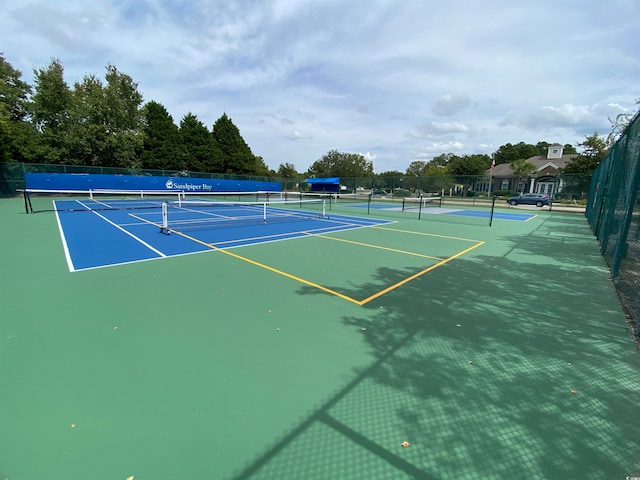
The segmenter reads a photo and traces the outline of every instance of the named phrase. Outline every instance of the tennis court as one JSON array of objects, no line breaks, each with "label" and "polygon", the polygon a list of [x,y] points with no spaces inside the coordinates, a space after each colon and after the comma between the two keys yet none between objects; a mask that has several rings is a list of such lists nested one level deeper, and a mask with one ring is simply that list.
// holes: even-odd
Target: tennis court
[{"label": "tennis court", "polygon": [[[25,214],[22,198],[0,200],[0,220],[3,224],[0,341],[0,479],[58,479],[386,479],[623,478],[640,474],[639,356],[595,240],[581,215],[538,210],[529,220],[494,219],[492,227],[480,219],[426,214],[420,219],[406,212],[373,209],[365,214],[351,204],[334,204],[329,212],[319,207],[295,221],[271,222],[258,210],[256,221],[193,229],[168,222],[198,218],[166,216],[170,235],[160,232],[164,219],[158,209]],[[116,227],[127,230],[166,256],[153,261],[137,254],[139,242]],[[503,214],[529,213],[503,209]]]}]

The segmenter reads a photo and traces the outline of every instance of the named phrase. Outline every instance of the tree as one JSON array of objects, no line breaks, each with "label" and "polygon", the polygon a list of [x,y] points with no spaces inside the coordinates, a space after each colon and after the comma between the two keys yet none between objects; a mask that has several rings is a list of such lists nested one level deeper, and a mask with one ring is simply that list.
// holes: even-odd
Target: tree
[{"label": "tree", "polygon": [[180,141],[178,128],[175,124],[172,117],[163,105],[154,101],[150,101],[143,108],[143,146],[141,154],[141,164],[142,168],[154,169],[182,169],[178,159],[178,152]]},{"label": "tree", "polygon": [[63,163],[68,160],[69,153],[68,149],[69,121],[73,98],[72,93],[64,79],[64,69],[59,59],[52,59],[49,65],[43,69],[34,69],[35,89],[31,105],[33,125],[39,133],[36,150],[38,160],[48,163]]},{"label": "tree", "polygon": [[279,164],[279,167],[277,172],[277,176],[281,178],[294,179],[299,177],[300,175],[295,168],[294,164],[290,163]]},{"label": "tree", "polygon": [[461,157],[453,156],[447,165],[447,170],[454,178],[456,183],[464,185],[467,192],[470,186],[486,176],[487,170],[490,166],[491,160],[489,156],[485,154],[474,154],[472,155],[466,155]]},{"label": "tree", "polygon": [[623,135],[627,127],[630,123],[634,116],[634,114],[630,113],[620,113],[613,119],[609,117],[608,119],[611,125],[611,130],[606,139],[606,144],[610,147]]},{"label": "tree", "polygon": [[510,163],[510,165],[513,170],[513,173],[516,177],[516,181],[514,187],[514,191],[516,191],[522,177],[528,178],[529,175],[534,173],[537,171],[537,167],[526,159],[518,159]]},{"label": "tree", "polygon": [[592,173],[606,156],[608,152],[607,140],[599,136],[597,132],[590,136],[586,136],[585,141],[579,144],[583,151],[569,161],[565,168],[561,170],[561,173],[566,174]]},{"label": "tree", "polygon": [[28,114],[28,97],[32,91],[32,87],[21,79],[22,73],[5,60],[4,54],[0,51],[0,116],[11,122],[26,121]]},{"label": "tree", "polygon": [[255,175],[263,177],[274,177],[276,172],[270,169],[266,164],[262,156],[254,156],[255,160]]},{"label": "tree", "polygon": [[319,178],[324,177],[339,177],[350,178],[373,177],[373,165],[371,161],[367,161],[363,155],[358,154],[338,152],[337,150],[331,150],[320,159],[314,162],[309,168],[306,176]]},{"label": "tree", "polygon": [[260,163],[244,140],[240,134],[239,130],[225,113],[214,123],[212,135],[215,144],[222,154],[222,173],[230,173],[255,175],[259,169]]},{"label": "tree", "polygon": [[0,52],[0,161],[25,161],[30,158],[35,140],[35,132],[29,122],[29,96],[32,91],[32,87],[21,79],[22,73],[5,60],[4,54]]},{"label": "tree", "polygon": [[[515,145],[508,143],[499,147],[497,151],[493,153],[493,158],[497,165],[506,163],[510,163],[516,160],[524,158],[525,159],[542,154],[538,147],[530,144],[525,144],[524,142],[520,142]],[[538,145],[543,145],[547,142],[539,142]]]},{"label": "tree", "polygon": [[403,188],[411,191],[417,192],[421,187],[420,182],[420,178],[426,174],[427,162],[421,160],[417,160],[411,162],[407,168],[406,173],[405,171],[406,176],[403,180]]},{"label": "tree", "polygon": [[412,161],[407,168],[406,173],[407,176],[412,176],[419,177],[425,175],[425,171],[427,167],[427,161]]},{"label": "tree", "polygon": [[86,75],[82,81],[74,84],[72,108],[70,116],[69,142],[70,158],[79,164],[134,168],[141,167],[140,154],[143,147],[144,137],[142,133],[143,128],[142,95],[137,91],[138,84],[134,82],[131,77],[118,71],[114,65],[106,65],[106,85],[94,75]]},{"label": "tree", "polygon": [[276,173],[277,176],[283,180],[283,189],[288,190],[296,189],[301,179],[301,175],[297,171],[293,163],[281,163]]},{"label": "tree", "polygon": [[190,112],[183,117],[180,123],[180,163],[182,169],[199,172],[216,173],[221,171],[223,167],[221,153],[213,141],[213,139],[206,126],[193,114]]},{"label": "tree", "polygon": [[435,166],[440,167],[446,167],[451,160],[451,159],[455,157],[456,156],[452,153],[445,153],[447,154],[442,154],[435,157],[429,162],[429,168],[431,168]]},{"label": "tree", "polygon": [[402,172],[394,170],[383,172],[375,176],[375,185],[377,188],[381,188],[387,191],[393,191],[400,188],[404,188],[404,175]]}]

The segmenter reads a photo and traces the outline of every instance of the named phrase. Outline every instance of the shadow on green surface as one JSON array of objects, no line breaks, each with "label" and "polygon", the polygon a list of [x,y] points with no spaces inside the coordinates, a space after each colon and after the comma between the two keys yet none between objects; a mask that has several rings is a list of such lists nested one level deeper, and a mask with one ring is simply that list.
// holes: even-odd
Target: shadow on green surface
[{"label": "shadow on green surface", "polygon": [[[234,479],[357,478],[483,479],[488,478],[624,478],[640,468],[636,453],[640,450],[638,366],[640,362],[593,238],[586,234],[583,220],[550,219],[529,236],[513,235],[502,239],[507,246],[501,256],[481,255],[459,259],[366,305],[361,316],[345,316],[342,321],[360,332],[378,360],[361,372]],[[371,283],[347,293],[360,299],[380,280],[406,277],[408,272],[380,267]],[[319,290],[304,286],[299,289],[302,295],[324,295]],[[405,440],[412,445],[406,449],[399,445]]]}]

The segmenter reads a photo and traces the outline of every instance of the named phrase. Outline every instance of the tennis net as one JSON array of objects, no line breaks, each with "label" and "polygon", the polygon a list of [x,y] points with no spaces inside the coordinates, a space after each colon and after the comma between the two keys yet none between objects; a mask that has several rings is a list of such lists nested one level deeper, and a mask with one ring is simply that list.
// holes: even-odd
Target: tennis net
[{"label": "tennis net", "polygon": [[402,211],[407,211],[420,210],[428,208],[437,207],[442,207],[442,197],[437,197],[421,196],[419,197],[407,197],[403,198],[402,203]]},{"label": "tennis net", "polygon": [[162,233],[183,232],[188,230],[201,229],[224,228],[237,226],[324,219],[328,219],[326,199],[299,200],[301,199],[287,200],[288,199],[249,202],[237,201],[212,201],[200,198],[194,198],[162,203],[162,223],[159,228]]},{"label": "tennis net", "polygon": [[252,201],[264,201],[268,202],[272,199],[282,199],[282,192],[259,191],[255,192],[197,192],[146,190],[105,190],[101,189],[87,190],[46,190],[24,189],[23,194],[26,213],[51,212],[76,212],[102,210],[119,210],[160,209],[163,202],[170,202],[179,204],[184,201],[207,198],[209,202]]},{"label": "tennis net", "polygon": [[328,206],[335,204],[346,203],[370,203],[372,198],[371,194],[367,192],[357,193],[341,193],[319,192],[291,192],[287,191],[282,193],[283,197],[288,200],[299,199],[303,200],[318,199],[326,200]]}]

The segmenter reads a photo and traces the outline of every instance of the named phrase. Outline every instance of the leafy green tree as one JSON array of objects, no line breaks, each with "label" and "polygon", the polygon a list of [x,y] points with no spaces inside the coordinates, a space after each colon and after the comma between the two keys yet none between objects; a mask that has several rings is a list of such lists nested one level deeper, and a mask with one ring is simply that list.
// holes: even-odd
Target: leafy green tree
[{"label": "leafy green tree", "polygon": [[259,168],[259,162],[240,134],[239,130],[225,112],[214,124],[212,134],[214,144],[219,150],[222,156],[222,173],[256,175]]},{"label": "leafy green tree", "polygon": [[106,103],[106,107],[108,142],[109,152],[114,166],[118,166],[130,168],[140,167],[140,155],[143,139],[141,134],[143,122],[143,117],[141,107],[143,100],[143,96],[138,90],[138,84],[128,75],[118,71],[114,65],[107,65],[105,78],[107,83],[104,92]]},{"label": "leafy green tree", "polygon": [[519,184],[523,177],[526,178],[537,171],[537,167],[526,159],[518,159],[511,162],[510,163],[511,168],[513,169],[513,173],[516,177],[516,181],[514,186],[517,190],[517,185]]},{"label": "leafy green tree", "polygon": [[545,141],[541,141],[536,144],[536,149],[537,147],[538,151],[537,155],[546,155],[547,153],[548,148],[551,144]]},{"label": "leafy green tree", "polygon": [[[497,165],[506,163],[510,163],[516,160],[524,158],[526,159],[534,156],[541,155],[540,151],[538,147],[530,144],[525,144],[524,142],[520,142],[515,145],[508,143],[499,147],[497,151],[493,153],[493,158]],[[547,142],[541,142],[537,145],[545,144]]]},{"label": "leafy green tree", "polygon": [[180,151],[181,169],[199,172],[216,173],[222,171],[222,154],[214,143],[210,133],[206,126],[193,114],[190,112],[182,118],[180,125]]},{"label": "leafy green tree", "polygon": [[331,150],[320,159],[314,162],[307,171],[307,176],[316,178],[329,177],[359,178],[364,177],[373,177],[373,165],[371,161],[367,161],[363,155],[350,153],[339,152],[336,150]]},{"label": "leafy green tree", "polygon": [[578,145],[582,148],[582,152],[572,159],[561,172],[564,174],[574,174],[583,173],[588,174],[593,172],[608,153],[609,147],[605,138],[599,136],[597,132],[590,136],[586,136],[585,141]]},{"label": "leafy green tree", "polygon": [[407,168],[406,173],[407,176],[412,176],[419,177],[425,175],[425,171],[427,167],[427,161],[412,161]]},{"label": "leafy green tree", "polygon": [[485,154],[472,154],[474,155],[457,156],[453,156],[447,166],[448,173],[458,176],[471,176],[484,175],[491,164],[491,160],[489,156]]},{"label": "leafy green tree", "polygon": [[32,91],[32,87],[21,79],[22,73],[5,60],[4,54],[0,51],[0,116],[12,122],[19,121],[26,121],[28,114],[28,98]]},{"label": "leafy green tree", "polygon": [[611,148],[615,143],[624,133],[627,127],[630,123],[634,116],[634,113],[621,113],[613,118],[609,117],[608,119],[611,125],[611,130],[606,139],[607,145]]},{"label": "leafy green tree", "polygon": [[403,177],[404,175],[405,174],[397,170],[390,170],[381,173],[377,176],[382,177]]},{"label": "leafy green tree", "polygon": [[441,167],[446,167],[448,164],[456,155],[452,153],[446,153],[434,157],[429,163],[429,168],[436,166]]},{"label": "leafy green tree", "polygon": [[416,191],[420,189],[420,177],[426,175],[427,161],[417,160],[411,162],[407,168],[403,179],[403,183],[402,188],[412,191]]},{"label": "leafy green tree", "polygon": [[46,68],[34,69],[35,89],[31,105],[33,125],[39,133],[36,149],[37,159],[45,163],[64,163],[68,161],[69,152],[68,148],[70,120],[70,112],[72,108],[73,95],[64,79],[64,69],[61,62],[57,59],[52,59],[50,63]]},{"label": "leafy green tree", "polygon": [[172,117],[163,105],[155,101],[149,101],[143,108],[143,146],[141,154],[141,164],[142,168],[154,169],[181,169],[182,167],[178,159],[178,155],[180,143],[178,127],[175,124]]},{"label": "leafy green tree", "polygon": [[5,116],[0,115],[0,162],[9,162],[11,159],[11,153],[10,148],[13,141],[10,128],[9,126],[9,122]]},{"label": "leafy green tree", "polygon": [[259,156],[254,156],[255,160],[255,175],[263,177],[271,177],[275,176],[276,172],[268,168],[268,167],[264,161],[263,157]]},{"label": "leafy green tree", "polygon": [[445,175],[448,173],[447,166],[440,165],[433,162],[429,162],[426,166],[424,170],[424,174],[428,176],[432,176]]},{"label": "leafy green tree", "polygon": [[456,183],[464,185],[467,192],[470,186],[485,177],[492,161],[489,156],[485,154],[472,154],[474,155],[456,156],[452,157],[446,167],[449,174],[453,176]]},{"label": "leafy green tree", "polygon": [[35,141],[35,132],[29,122],[29,97],[32,91],[32,87],[21,79],[22,73],[5,60],[4,54],[0,52],[0,161],[28,161],[32,154]]},{"label": "leafy green tree", "polygon": [[69,133],[70,158],[80,164],[130,168],[139,168],[141,164],[140,155],[144,143],[143,129],[142,96],[138,91],[138,85],[127,75],[120,72],[112,65],[106,65],[106,85],[94,75],[86,75],[81,82],[76,82],[74,86]]},{"label": "leafy green tree", "polygon": [[300,177],[300,175],[297,171],[294,164],[290,163],[281,163],[277,171],[277,176],[281,178],[290,179],[296,179]]},{"label": "leafy green tree", "polygon": [[577,152],[575,146],[574,146],[570,144],[565,144],[563,147],[563,153],[566,154],[576,154]]},{"label": "leafy green tree", "polygon": [[436,156],[428,162],[424,170],[425,178],[421,178],[421,186],[424,191],[434,193],[440,192],[442,189],[447,190],[451,188],[455,185],[455,181],[451,176],[447,167],[451,161],[455,159],[457,161],[461,158],[452,153],[447,153]]}]

